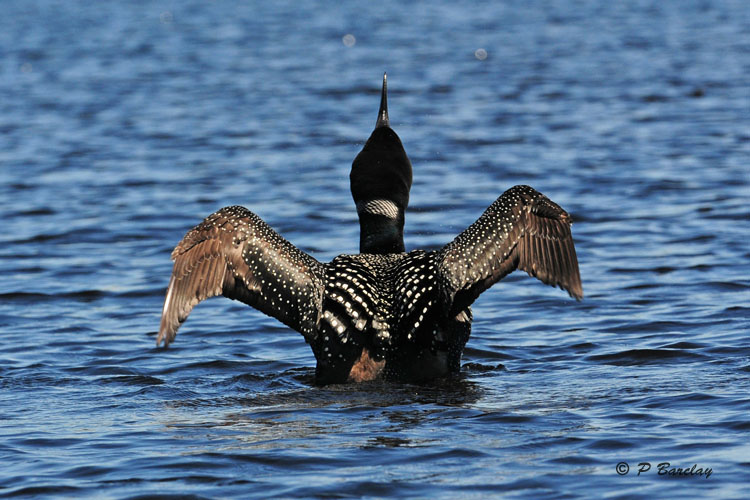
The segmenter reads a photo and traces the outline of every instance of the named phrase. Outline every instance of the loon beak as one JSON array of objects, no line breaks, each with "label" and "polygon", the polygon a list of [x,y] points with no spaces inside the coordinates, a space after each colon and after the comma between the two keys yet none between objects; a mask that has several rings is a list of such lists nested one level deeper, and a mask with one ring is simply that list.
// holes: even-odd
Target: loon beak
[{"label": "loon beak", "polygon": [[389,120],[387,106],[387,74],[384,72],[383,81],[380,107],[378,117],[375,128],[385,127],[389,127]]}]

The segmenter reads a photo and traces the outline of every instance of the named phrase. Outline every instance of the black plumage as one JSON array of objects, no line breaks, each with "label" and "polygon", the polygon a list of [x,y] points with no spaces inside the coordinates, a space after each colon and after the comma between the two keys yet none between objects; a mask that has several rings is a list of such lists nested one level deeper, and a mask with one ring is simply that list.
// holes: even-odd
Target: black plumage
[{"label": "black plumage", "polygon": [[353,162],[350,177],[351,193],[357,208],[360,224],[360,253],[396,253],[405,251],[403,240],[404,214],[409,202],[409,193],[412,182],[412,166],[399,137],[390,126],[387,104],[387,78],[384,74],[381,95],[381,101],[375,128],[362,149]]},{"label": "black plumage", "polygon": [[312,347],[318,363],[316,373],[319,383],[329,383],[380,377],[411,380],[435,377],[457,371],[462,349],[466,343],[471,316],[468,307],[485,290],[513,270],[520,269],[548,284],[566,289],[575,299],[583,296],[568,213],[529,186],[516,186],[505,193],[473,224],[440,250],[426,252],[417,250],[408,253],[341,255],[325,265],[299,250],[247,209],[235,206],[222,209],[191,230],[173,252],[175,263],[164,307],[157,343],[173,341],[179,326],[198,302],[218,294],[247,303],[302,333]]},{"label": "black plumage", "polygon": [[[188,233],[171,254],[175,262],[164,305],[157,344],[169,345],[195,304],[211,296],[222,295],[250,305],[303,334],[317,359],[316,378],[319,383],[361,381],[382,377],[387,379],[422,380],[459,372],[461,354],[470,334],[472,316],[470,305],[485,290],[517,268],[549,285],[561,287],[577,300],[583,297],[577,259],[570,229],[571,219],[562,208],[529,186],[515,186],[501,195],[475,223],[437,251],[390,251],[393,244],[403,249],[403,220],[411,179],[411,166],[397,137],[390,147],[395,156],[360,153],[352,169],[352,180],[359,160],[360,172],[376,177],[384,158],[402,170],[400,175],[389,177],[394,191],[379,190],[374,197],[355,195],[353,179],[352,190],[355,200],[382,200],[391,210],[395,205],[396,217],[387,217],[400,231],[377,235],[369,241],[386,241],[389,245],[368,245],[367,238],[382,228],[361,219],[374,214],[358,209],[364,237],[360,255],[340,255],[329,263],[321,263],[291,244],[250,211],[240,206],[227,207],[213,214]],[[381,106],[375,131],[389,129],[384,82]],[[404,194],[402,181],[409,177]]]}]

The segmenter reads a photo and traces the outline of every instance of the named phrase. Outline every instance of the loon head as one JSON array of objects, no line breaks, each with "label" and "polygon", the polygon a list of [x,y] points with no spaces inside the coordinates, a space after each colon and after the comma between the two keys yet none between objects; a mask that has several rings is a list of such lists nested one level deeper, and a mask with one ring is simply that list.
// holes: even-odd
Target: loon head
[{"label": "loon head", "polygon": [[409,193],[412,182],[412,166],[399,137],[390,126],[387,107],[387,77],[384,73],[380,107],[375,128],[362,149],[353,162],[350,176],[351,192],[356,205],[360,223],[360,253],[386,254],[404,252],[405,248],[403,241],[404,213],[409,201]]}]

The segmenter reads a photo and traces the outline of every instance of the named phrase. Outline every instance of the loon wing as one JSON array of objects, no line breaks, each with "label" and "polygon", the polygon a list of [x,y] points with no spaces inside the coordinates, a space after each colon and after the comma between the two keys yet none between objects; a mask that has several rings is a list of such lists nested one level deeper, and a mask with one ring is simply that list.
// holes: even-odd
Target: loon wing
[{"label": "loon wing", "polygon": [[230,206],[222,209],[208,217],[199,225],[187,233],[171,254],[174,265],[162,313],[157,345],[163,341],[166,347],[175,337],[178,329],[196,304],[207,298],[218,295],[241,301],[275,318],[309,338],[315,333],[322,301],[324,271],[322,264],[290,243],[272,229],[254,213],[240,206]]},{"label": "loon wing", "polygon": [[515,186],[504,193],[488,208],[480,218],[439,251],[441,269],[449,284],[449,294],[453,296],[451,312],[459,312],[469,305],[484,291],[515,269],[521,269],[546,284],[564,289],[573,297],[580,300],[583,296],[583,292],[575,249],[570,229],[571,221],[569,214],[545,196],[528,186]]}]

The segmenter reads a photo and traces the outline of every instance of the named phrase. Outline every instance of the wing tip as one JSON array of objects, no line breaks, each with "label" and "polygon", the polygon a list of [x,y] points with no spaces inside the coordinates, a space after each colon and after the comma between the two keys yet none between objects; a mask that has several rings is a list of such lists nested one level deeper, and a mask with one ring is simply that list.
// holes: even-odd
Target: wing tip
[{"label": "wing tip", "polygon": [[568,292],[569,296],[579,301],[583,299],[584,295],[577,258],[575,256],[575,251],[571,240],[570,252],[562,252],[562,259],[563,267],[557,272],[562,271],[562,274],[558,274],[557,285],[562,289]]},{"label": "wing tip", "polygon": [[583,290],[580,282],[575,285],[565,288],[564,289],[568,292],[569,296],[575,299],[579,302],[583,300],[584,296]]},{"label": "wing tip", "polygon": [[167,322],[167,318],[163,315],[158,335],[156,339],[156,345],[157,349],[163,342],[163,347],[166,349],[176,336],[176,329],[170,328]]}]

